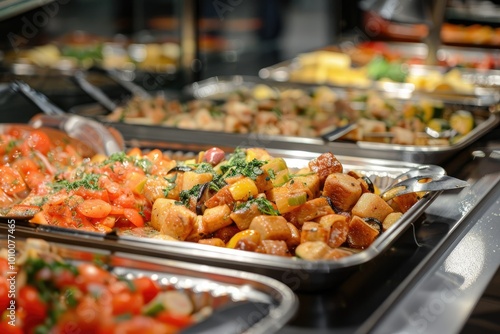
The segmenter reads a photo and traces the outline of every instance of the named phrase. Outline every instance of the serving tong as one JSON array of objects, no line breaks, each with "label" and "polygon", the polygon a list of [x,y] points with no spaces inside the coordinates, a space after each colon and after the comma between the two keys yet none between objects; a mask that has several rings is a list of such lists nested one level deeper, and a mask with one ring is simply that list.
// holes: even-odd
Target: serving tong
[{"label": "serving tong", "polygon": [[54,104],[43,94],[35,90],[27,84],[19,80],[16,80],[11,83],[12,90],[20,93],[41,110],[43,114],[36,115],[30,120],[29,124],[36,128],[44,127],[55,128],[63,131],[69,136],[80,141],[89,146],[97,153],[108,155],[119,152],[124,151],[124,141],[121,135],[118,131],[111,129],[96,121],[77,115],[67,113]]},{"label": "serving tong", "polygon": [[410,193],[427,192],[432,192],[464,188],[470,185],[467,182],[444,174],[444,169],[434,165],[425,165],[411,169],[395,178],[395,182],[383,191],[381,194],[382,199],[388,201],[398,196]]}]

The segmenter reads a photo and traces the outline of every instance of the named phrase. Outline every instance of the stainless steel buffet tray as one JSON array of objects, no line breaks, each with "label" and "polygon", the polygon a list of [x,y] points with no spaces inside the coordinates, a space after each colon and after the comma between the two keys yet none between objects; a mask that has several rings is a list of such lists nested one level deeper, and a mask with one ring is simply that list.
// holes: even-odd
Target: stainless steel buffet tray
[{"label": "stainless steel buffet tray", "polygon": [[[51,241],[74,244],[123,252],[157,257],[163,259],[178,260],[201,264],[247,271],[265,275],[276,279],[286,284],[293,290],[309,291],[329,289],[335,284],[348,278],[350,274],[360,269],[363,264],[371,261],[382,253],[389,251],[392,244],[421,217],[425,209],[440,193],[436,192],[425,196],[403,215],[401,219],[388,230],[381,234],[368,248],[350,256],[337,260],[310,261],[297,258],[290,258],[224,248],[188,242],[170,241],[126,235],[116,232],[107,235],[44,225],[36,225],[19,221],[15,233],[25,233],[29,236],[36,236]],[[419,165],[413,163],[341,156],[337,157],[346,170],[355,170],[369,177],[378,188],[385,189],[397,175]],[[306,165],[309,160],[317,156],[317,153],[298,151],[289,151],[268,149],[271,155],[284,157],[290,168],[299,168]],[[6,224],[0,224],[4,229]]]},{"label": "stainless steel buffet tray", "polygon": [[[118,122],[107,122],[104,117],[106,110],[97,104],[76,106],[70,111],[76,114],[97,118],[120,131],[126,140],[152,141],[161,144],[168,142],[174,145],[180,144],[185,145],[195,144],[207,146],[235,147],[240,146],[263,146],[276,149],[295,150],[318,152],[331,151],[335,154],[371,158],[378,158],[419,163],[439,164],[470,145],[500,124],[500,117],[497,111],[490,111],[475,97],[442,96],[439,100],[449,103],[457,108],[468,110],[474,113],[478,125],[458,142],[448,146],[420,146],[398,145],[369,142],[344,142],[340,141],[328,142],[320,138],[311,138],[277,135],[251,134],[241,134],[182,129],[160,126],[133,124]],[[242,76],[230,76],[228,77],[213,77],[193,84],[185,89],[185,93],[195,98],[216,99],[223,99],[233,92],[244,89],[250,89],[260,84],[265,84],[274,89],[280,90],[296,88],[312,91],[317,85],[271,82],[254,77]],[[411,98],[411,91],[398,88],[388,83],[383,94],[389,97],[400,96]],[[337,88],[331,88],[341,97],[348,94],[348,90]]]},{"label": "stainless steel buffet tray", "polygon": [[[458,98],[467,96],[477,98],[482,106],[500,102],[500,69],[492,69],[456,68],[460,74],[460,78],[463,82],[474,86],[466,91],[447,88],[425,91],[409,83],[390,82],[390,87],[400,90],[409,90],[415,93],[423,92],[437,98],[454,96]],[[466,48],[447,46],[438,50],[437,57],[443,61],[459,58],[465,63],[471,63],[486,57],[492,57],[499,64],[500,54],[497,50],[488,49]],[[261,79],[280,82],[299,82],[293,78],[293,73],[301,68],[300,56],[260,69],[258,74]],[[383,44],[389,51],[400,55],[402,59],[421,58],[425,59],[427,52],[427,45],[419,43],[406,43],[388,42]],[[330,82],[317,82],[301,79],[300,83],[321,84],[345,88],[354,88],[386,90],[388,82],[383,81],[369,80],[365,83],[358,85],[346,83]],[[407,65],[406,71],[410,74],[424,77],[435,72],[444,74],[451,69],[445,66],[429,66],[417,64]],[[345,43],[348,45],[324,49],[336,52],[354,53],[355,46],[350,43]]]},{"label": "stainless steel buffet tray", "polygon": [[[275,333],[292,318],[298,307],[298,301],[295,295],[286,285],[268,277],[251,273],[188,263],[127,253],[114,252],[101,249],[55,243],[50,243],[50,252],[58,255],[64,260],[71,263],[78,263],[90,261],[97,261],[108,268],[113,274],[130,279],[142,276],[148,276],[155,280],[166,289],[174,289],[185,292],[192,300],[196,310],[206,307],[210,307],[213,313],[204,320],[204,324],[198,323],[196,327],[207,331],[221,329],[216,327],[210,328],[222,319],[233,325],[224,327],[232,333]],[[25,243],[31,241],[24,238],[16,238],[16,250],[22,249]],[[8,244],[6,235],[0,239],[0,248],[6,248]],[[223,309],[231,309],[230,317],[219,312]],[[248,307],[239,308],[240,302]],[[188,327],[187,331],[192,332]]]}]

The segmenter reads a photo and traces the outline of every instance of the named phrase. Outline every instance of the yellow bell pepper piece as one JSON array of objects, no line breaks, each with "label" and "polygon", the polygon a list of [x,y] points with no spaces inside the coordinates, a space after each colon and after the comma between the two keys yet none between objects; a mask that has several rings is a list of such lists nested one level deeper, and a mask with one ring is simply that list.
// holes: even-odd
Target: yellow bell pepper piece
[{"label": "yellow bell pepper piece", "polygon": [[238,181],[237,181],[229,186],[229,190],[234,200],[239,201],[247,201],[250,197],[254,197],[258,195],[258,189],[255,183],[252,179],[246,177]]},{"label": "yellow bell pepper piece", "polygon": [[259,245],[261,238],[259,231],[248,229],[239,232],[234,235],[229,241],[226,245],[227,248],[232,248],[234,249],[239,241],[244,239],[247,240],[251,241]]}]

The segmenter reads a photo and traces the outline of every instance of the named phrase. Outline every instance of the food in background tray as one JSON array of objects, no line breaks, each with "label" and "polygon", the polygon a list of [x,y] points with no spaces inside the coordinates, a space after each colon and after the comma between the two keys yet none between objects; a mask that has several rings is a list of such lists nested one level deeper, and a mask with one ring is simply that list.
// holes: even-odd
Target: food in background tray
[{"label": "food in background tray", "polygon": [[[418,101],[408,100],[404,101],[384,98],[377,92],[352,93],[347,96],[342,97],[328,87],[319,87],[311,92],[302,89],[292,88],[281,91],[260,83],[252,88],[243,88],[220,97],[221,101],[207,100],[195,100],[184,103],[159,95],[153,98],[135,97],[106,117],[108,121],[167,126],[189,129],[236,133],[252,133],[307,137],[318,137],[327,132],[350,123],[358,123],[357,129],[342,139],[348,140],[363,141],[372,141],[405,145],[449,145],[454,143],[473,129],[475,125],[473,115],[468,113],[467,117],[458,118],[469,125],[463,127],[461,121],[450,122],[451,118],[456,118],[456,111],[437,101],[422,99]],[[443,131],[450,128],[457,128],[454,136],[436,139],[423,132],[428,125],[438,131]]]},{"label": "food in background tray", "polygon": [[336,259],[350,255],[368,247],[376,238],[393,224],[420,199],[422,194],[415,193],[399,196],[387,202],[383,200],[373,182],[360,172],[344,170],[341,162],[331,153],[325,153],[312,160],[299,170],[291,170],[283,158],[270,156],[266,150],[258,148],[236,150],[230,155],[218,148],[200,152],[196,159],[180,162],[168,159],[158,149],[145,153],[136,148],[126,154],[122,152],[108,156],[97,155],[79,165],[53,173],[51,182],[45,182],[34,190],[18,205],[12,207],[14,214],[24,211],[35,214],[30,221],[34,223],[99,232],[117,231],[121,235],[143,236],[167,240],[191,242],[282,256],[297,256],[309,260]]},{"label": "food in background tray", "polygon": [[[211,314],[211,306],[205,306],[199,310],[186,292],[162,285],[157,281],[146,275],[129,279],[115,274],[94,262],[69,262],[60,257],[50,244],[38,239],[32,239],[25,243],[25,247],[16,249],[19,253],[16,257],[16,268],[6,269],[10,266],[7,260],[7,249],[0,249],[0,266],[2,270],[0,277],[0,285],[5,288],[0,296],[2,314],[0,326],[2,333],[68,333],[74,331],[85,333],[127,333],[131,332],[152,333],[176,333]],[[8,279],[13,277],[6,272],[18,273],[15,278],[16,286],[15,304],[12,303],[7,293]],[[15,320],[10,319],[7,307],[14,304],[16,312]],[[15,326],[8,322],[15,322]]]},{"label": "food in background tray", "polygon": [[289,79],[295,82],[338,85],[339,86],[370,87],[374,81],[383,81],[404,82],[414,84],[416,89],[430,92],[446,90],[469,94],[474,92],[474,85],[463,78],[458,70],[454,70],[444,74],[438,70],[433,70],[423,75],[419,75],[412,72],[408,61],[400,58],[392,59],[382,54],[374,55],[371,58],[365,65],[354,67],[347,61],[340,62],[335,60],[338,58],[344,59],[349,56],[343,53],[322,50],[299,55],[297,58],[297,64],[291,68]]},{"label": "food in background tray", "polygon": [[25,63],[37,66],[67,70],[77,68],[89,68],[96,65],[109,69],[120,69],[133,70],[138,69],[148,71],[160,71],[170,73],[175,71],[180,53],[179,44],[171,42],[136,43],[126,40],[122,37],[112,40],[99,36],[95,36],[78,31],[62,37],[48,44],[33,47],[13,53],[8,53],[5,57],[8,63]]}]

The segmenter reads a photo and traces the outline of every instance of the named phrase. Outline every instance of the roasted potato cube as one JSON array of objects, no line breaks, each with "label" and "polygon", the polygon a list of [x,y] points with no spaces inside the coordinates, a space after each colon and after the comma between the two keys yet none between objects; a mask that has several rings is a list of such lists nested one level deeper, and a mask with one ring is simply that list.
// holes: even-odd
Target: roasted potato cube
[{"label": "roasted potato cube", "polygon": [[219,229],[213,233],[213,237],[218,238],[222,240],[226,243],[235,235],[240,231],[236,225],[235,224],[231,224],[231,225],[226,226]]},{"label": "roasted potato cube", "polygon": [[326,243],[328,239],[330,231],[329,229],[324,227],[318,223],[312,222],[304,222],[301,233],[301,243],[309,241],[321,241]]},{"label": "roasted potato cube", "polygon": [[388,214],[394,211],[380,196],[375,194],[369,193],[363,193],[359,199],[352,209],[352,215],[358,216],[362,218],[375,218],[382,222]]},{"label": "roasted potato cube", "polygon": [[220,247],[225,247],[225,243],[219,238],[212,238],[208,239],[202,239],[198,241],[198,243],[203,244],[205,244]]},{"label": "roasted potato cube", "polygon": [[331,200],[333,205],[343,211],[348,211],[354,206],[360,197],[362,192],[361,186],[359,181],[353,177],[342,173],[333,173],[328,176],[325,182],[323,190],[323,196],[329,197]]},{"label": "roasted potato cube", "polygon": [[327,152],[322,154],[318,157],[310,161],[308,165],[310,169],[318,175],[320,183],[320,186],[322,186],[328,176],[333,173],[343,173],[343,166],[338,160],[331,152]]},{"label": "roasted potato cube", "polygon": [[203,231],[205,234],[209,234],[229,225],[233,222],[230,217],[231,211],[228,205],[222,205],[211,208],[207,208],[203,214],[202,219]]},{"label": "roasted potato cube", "polygon": [[352,255],[353,253],[343,249],[337,248],[331,248],[325,243],[321,241],[307,241],[309,242],[302,243],[296,248],[295,253],[300,258],[308,260],[319,260],[338,259],[347,256]]},{"label": "roasted potato cube", "polygon": [[347,241],[350,247],[355,248],[364,249],[371,245],[372,242],[376,239],[380,232],[365,222],[362,218],[357,216],[353,216],[349,224],[349,229],[347,237]]},{"label": "roasted potato cube", "polygon": [[193,229],[197,216],[197,215],[182,205],[177,205],[175,200],[163,199],[160,198],[155,201],[153,205],[151,217],[151,226],[161,232],[179,240],[184,240],[189,236]]},{"label": "roasted potato cube", "polygon": [[[171,199],[178,200],[181,189],[180,185],[182,184],[183,174],[178,172],[177,174],[169,175],[168,180],[175,180],[172,184],[163,177],[153,178],[147,178],[144,185],[142,192],[143,194],[150,203],[154,203],[157,199],[161,198],[165,198]],[[165,195],[165,189],[169,189],[167,193]]]},{"label": "roasted potato cube", "polygon": [[250,224],[249,229],[258,231],[263,241],[264,240],[287,240],[291,237],[291,233],[285,218],[281,216],[273,216],[261,215],[254,218]]},{"label": "roasted potato cube", "polygon": [[301,176],[296,176],[301,174],[299,171],[293,178],[295,182],[299,182],[301,183],[308,188],[314,198],[318,197],[320,192],[320,182],[319,177],[317,174],[313,174]]},{"label": "roasted potato cube", "polygon": [[319,217],[335,213],[325,198],[315,198],[315,199],[308,201],[302,205],[288,213],[285,214],[285,218],[290,222],[296,226],[300,228],[304,222],[313,220]]},{"label": "roasted potato cube", "polygon": [[284,256],[290,256],[290,255],[286,242],[282,240],[262,240],[260,245],[259,246],[256,250],[257,252],[261,252],[266,254]]},{"label": "roasted potato cube", "polygon": [[300,244],[301,237],[301,233],[293,224],[289,223],[287,223],[291,233],[291,237],[290,238],[286,240],[286,242],[289,248],[292,249],[296,247],[296,246]]},{"label": "roasted potato cube", "polygon": [[399,211],[403,213],[407,212],[412,206],[418,202],[419,198],[417,194],[415,193],[407,193],[409,194],[404,194],[393,198],[391,202],[391,206],[395,211]]},{"label": "roasted potato cube", "polygon": [[343,215],[335,214],[331,214],[315,219],[319,224],[330,231],[329,236],[327,240],[328,245],[333,248],[339,247],[345,242],[347,238],[347,234],[349,230],[349,225],[347,217]]},{"label": "roasted potato cube", "polygon": [[229,186],[225,186],[222,188],[213,196],[204,203],[207,208],[210,208],[225,204],[229,206],[231,209],[234,205],[235,201],[232,196],[231,192],[229,190]]},{"label": "roasted potato cube", "polygon": [[244,230],[248,228],[253,219],[257,216],[262,215],[256,203],[252,203],[250,206],[246,206],[231,213],[230,217],[235,223],[240,230]]},{"label": "roasted potato cube", "polygon": [[400,212],[394,212],[389,214],[388,214],[382,223],[384,232],[385,231],[389,228],[400,219],[403,214]]},{"label": "roasted potato cube", "polygon": [[213,177],[214,176],[210,173],[198,173],[190,171],[184,173],[184,176],[182,180],[182,190],[188,190],[192,189],[195,185],[199,184],[203,184],[212,181]]}]

